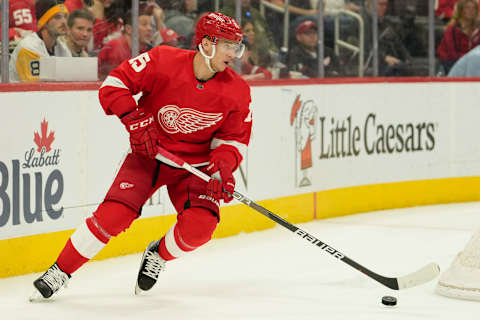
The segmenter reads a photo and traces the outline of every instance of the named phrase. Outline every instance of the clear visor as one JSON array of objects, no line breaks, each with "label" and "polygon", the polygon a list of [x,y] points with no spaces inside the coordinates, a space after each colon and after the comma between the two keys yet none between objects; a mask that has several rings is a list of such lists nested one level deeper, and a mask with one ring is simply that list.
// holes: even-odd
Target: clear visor
[{"label": "clear visor", "polygon": [[233,55],[237,58],[241,58],[245,50],[245,45],[242,43],[236,43],[231,41],[227,41],[223,40],[225,41],[219,41],[216,46],[217,46],[218,50],[222,51],[223,52],[228,52],[233,53]]}]

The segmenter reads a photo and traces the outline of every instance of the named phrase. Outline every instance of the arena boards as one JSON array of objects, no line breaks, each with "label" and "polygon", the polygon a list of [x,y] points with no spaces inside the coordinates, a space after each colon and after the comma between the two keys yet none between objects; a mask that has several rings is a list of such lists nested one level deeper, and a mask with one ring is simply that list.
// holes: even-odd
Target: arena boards
[{"label": "arena boards", "polygon": [[[252,86],[252,105],[254,126],[251,145],[240,170],[235,173],[240,189],[256,201],[293,223],[383,209],[449,202],[480,200],[480,147],[475,142],[480,130],[472,119],[478,119],[479,83],[474,81],[457,82],[425,81],[352,81],[338,82],[304,81],[285,81]],[[73,230],[102,200],[128,147],[127,136],[118,120],[104,115],[98,103],[97,92],[98,84],[46,84],[25,86],[28,94],[8,85],[1,86],[0,95],[2,105],[9,106],[9,119],[0,130],[1,137],[15,137],[2,142],[0,162],[0,262],[0,278],[43,270],[51,264]],[[174,211],[163,189],[146,203],[142,216],[128,231],[112,241],[95,259],[101,259],[141,251],[147,243],[163,234],[175,220]],[[213,236],[222,237],[271,228],[274,223],[243,205],[233,204],[222,208],[220,225]]]}]

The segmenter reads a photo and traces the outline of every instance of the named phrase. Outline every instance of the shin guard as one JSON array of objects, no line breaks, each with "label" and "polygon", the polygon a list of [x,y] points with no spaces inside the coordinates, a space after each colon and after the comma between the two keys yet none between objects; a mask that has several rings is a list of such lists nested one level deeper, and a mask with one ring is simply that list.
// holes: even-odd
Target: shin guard
[{"label": "shin guard", "polygon": [[67,273],[71,274],[79,268],[86,262],[91,259],[102,250],[112,236],[116,236],[121,232],[127,229],[131,224],[139,215],[130,208],[125,205],[118,202],[106,201],[99,206],[92,216],[87,218],[72,235],[65,246],[57,259],[57,263],[61,270]]},{"label": "shin guard", "polygon": [[165,260],[172,260],[181,256],[188,252],[192,251],[209,241],[217,225],[218,220],[214,213],[207,209],[199,207],[194,207],[187,209],[178,216],[177,222],[170,229],[165,236],[161,239],[159,247],[159,255]]}]

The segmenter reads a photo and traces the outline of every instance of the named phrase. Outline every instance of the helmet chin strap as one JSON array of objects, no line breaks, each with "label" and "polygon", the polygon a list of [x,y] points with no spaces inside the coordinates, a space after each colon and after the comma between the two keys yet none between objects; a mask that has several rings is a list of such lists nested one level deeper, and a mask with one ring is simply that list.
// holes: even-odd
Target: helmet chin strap
[{"label": "helmet chin strap", "polygon": [[208,68],[210,71],[215,73],[216,71],[212,68],[211,63],[211,59],[214,57],[216,49],[216,45],[212,45],[212,54],[209,56],[205,53],[201,44],[201,42],[198,46],[200,52],[205,59],[206,64]]}]

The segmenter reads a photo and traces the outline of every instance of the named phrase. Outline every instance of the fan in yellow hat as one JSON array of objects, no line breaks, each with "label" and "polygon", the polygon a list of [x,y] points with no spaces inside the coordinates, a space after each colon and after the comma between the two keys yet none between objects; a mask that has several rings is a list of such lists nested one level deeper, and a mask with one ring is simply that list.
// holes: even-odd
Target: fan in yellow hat
[{"label": "fan in yellow hat", "polygon": [[68,11],[67,7],[63,3],[63,1],[53,0],[38,0],[35,6],[37,20],[37,24],[38,30],[42,29],[47,22],[58,13],[63,13],[68,16]]}]

